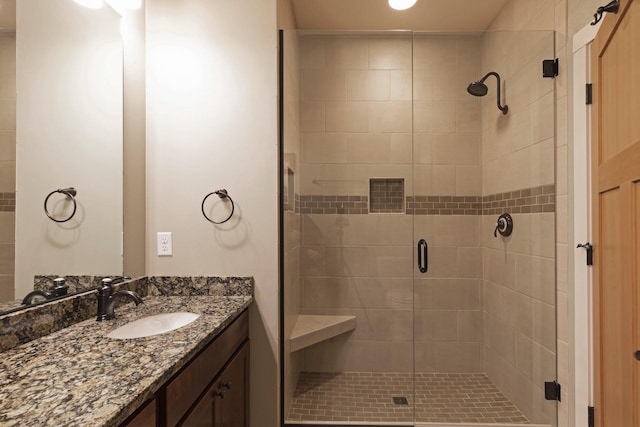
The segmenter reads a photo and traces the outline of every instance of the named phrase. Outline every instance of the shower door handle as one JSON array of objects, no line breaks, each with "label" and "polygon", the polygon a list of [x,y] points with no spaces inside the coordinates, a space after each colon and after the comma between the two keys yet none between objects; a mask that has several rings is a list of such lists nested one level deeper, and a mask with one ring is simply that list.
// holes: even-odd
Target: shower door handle
[{"label": "shower door handle", "polygon": [[420,239],[417,246],[418,252],[418,267],[421,273],[426,273],[428,270],[428,245],[425,239]]}]

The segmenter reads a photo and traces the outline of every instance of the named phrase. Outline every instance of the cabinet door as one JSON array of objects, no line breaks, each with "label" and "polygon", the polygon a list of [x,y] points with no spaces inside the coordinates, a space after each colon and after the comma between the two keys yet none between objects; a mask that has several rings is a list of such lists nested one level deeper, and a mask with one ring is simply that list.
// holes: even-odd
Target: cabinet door
[{"label": "cabinet door", "polygon": [[247,341],[234,356],[216,380],[207,390],[202,398],[193,408],[181,426],[186,427],[248,427],[249,377],[249,344]]},{"label": "cabinet door", "polygon": [[123,423],[121,427],[156,427],[156,400],[155,398],[143,405],[142,409],[140,410],[126,421]]},{"label": "cabinet door", "polygon": [[249,427],[249,343],[247,342],[241,348],[232,360],[223,371],[214,386],[217,385],[214,397],[214,418],[216,427]]}]

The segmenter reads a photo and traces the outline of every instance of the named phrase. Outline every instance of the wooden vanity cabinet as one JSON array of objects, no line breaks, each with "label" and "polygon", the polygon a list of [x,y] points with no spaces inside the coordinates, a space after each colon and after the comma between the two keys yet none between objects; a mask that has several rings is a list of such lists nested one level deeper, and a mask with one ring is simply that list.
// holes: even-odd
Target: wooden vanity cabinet
[{"label": "wooden vanity cabinet", "polygon": [[249,386],[248,382],[249,358],[249,346],[247,341],[240,349],[214,382],[208,389],[186,418],[180,425],[187,427],[215,426],[234,427],[248,427],[248,410]]},{"label": "wooden vanity cabinet", "polygon": [[217,427],[248,427],[249,393],[249,352],[248,329],[248,313],[246,310],[157,392],[156,397],[151,401],[154,409],[146,409],[152,404],[147,403],[120,426],[145,426],[171,427],[178,426]]}]

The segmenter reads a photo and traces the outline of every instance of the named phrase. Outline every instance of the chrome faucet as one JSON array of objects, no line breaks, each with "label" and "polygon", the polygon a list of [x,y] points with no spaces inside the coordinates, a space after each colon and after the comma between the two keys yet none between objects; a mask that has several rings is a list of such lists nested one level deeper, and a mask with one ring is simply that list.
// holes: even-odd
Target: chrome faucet
[{"label": "chrome faucet", "polygon": [[114,308],[116,300],[120,297],[125,297],[131,299],[137,306],[143,302],[140,296],[134,292],[126,290],[120,290],[114,293],[113,288],[113,283],[119,283],[127,279],[121,276],[115,279],[107,278],[102,279],[101,284],[97,289],[98,306],[97,321],[109,320],[115,318]]}]

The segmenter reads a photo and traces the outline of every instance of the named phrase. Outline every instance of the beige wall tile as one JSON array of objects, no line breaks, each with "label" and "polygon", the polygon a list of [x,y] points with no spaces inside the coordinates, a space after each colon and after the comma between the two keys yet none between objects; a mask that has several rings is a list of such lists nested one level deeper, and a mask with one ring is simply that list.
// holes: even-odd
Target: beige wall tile
[{"label": "beige wall tile", "polygon": [[435,142],[436,134],[425,134],[417,133],[413,135],[414,143],[413,147],[414,153],[413,157],[416,164],[432,164],[434,156],[433,153]]},{"label": "beige wall tile", "polygon": [[14,276],[10,275],[0,275],[0,302],[4,302],[11,301],[15,299],[14,286]]},{"label": "beige wall tile", "polygon": [[441,215],[433,217],[433,233],[429,242],[435,246],[463,246],[472,247],[479,245],[478,234],[478,230],[479,220],[477,216]]},{"label": "beige wall tile", "polygon": [[325,276],[326,274],[325,270],[326,258],[326,251],[324,246],[318,246],[304,245],[300,247],[301,265],[301,274],[303,277],[314,276]]},{"label": "beige wall tile", "polygon": [[437,365],[437,353],[435,343],[430,341],[415,341],[415,372],[420,373],[430,373],[437,372],[436,363]]},{"label": "beige wall tile", "polygon": [[410,245],[411,241],[413,224],[411,215],[385,214],[377,214],[373,215],[359,215],[350,217],[344,227],[338,227],[338,224],[346,223],[334,221],[330,224],[336,231],[341,236],[343,244],[350,245],[383,246],[405,246]]},{"label": "beige wall tile", "polygon": [[419,133],[448,133],[455,132],[455,102],[414,102],[414,132]]},{"label": "beige wall tile", "polygon": [[0,243],[4,243],[15,244],[15,212],[0,212]]},{"label": "beige wall tile", "polygon": [[300,102],[300,130],[303,132],[325,132],[325,104],[322,102]]},{"label": "beige wall tile", "polygon": [[325,56],[324,41],[325,40],[305,37],[301,37],[299,43],[300,68],[303,70],[324,68],[325,64]]},{"label": "beige wall tile", "polygon": [[474,311],[457,311],[458,335],[458,340],[462,341],[483,342],[483,313],[479,310]]},{"label": "beige wall tile", "polygon": [[15,244],[9,243],[10,244],[4,243],[0,245],[0,274],[13,276],[15,269]]},{"label": "beige wall tile", "polygon": [[326,275],[331,276],[369,276],[369,248],[365,247],[326,247]]},{"label": "beige wall tile", "polygon": [[440,342],[436,344],[437,372],[483,372],[483,367],[482,344],[470,342]]},{"label": "beige wall tile", "polygon": [[326,128],[327,132],[369,132],[369,107],[367,103],[363,102],[327,102],[325,107],[326,111]]},{"label": "beige wall tile", "polygon": [[[430,278],[446,278],[457,277],[457,247],[445,247],[429,245],[429,267],[428,272],[424,275]],[[424,237],[428,242],[430,237],[431,236],[426,235]]]},{"label": "beige wall tile", "polygon": [[537,257],[519,254],[515,254],[515,286],[518,291],[549,304],[554,304],[556,296],[555,275],[555,263],[554,259]]},{"label": "beige wall tile", "polygon": [[435,67],[428,67],[430,68],[419,69],[415,69],[413,73],[413,100],[423,102],[434,102],[436,80]]},{"label": "beige wall tile", "polygon": [[414,38],[413,53],[413,57],[414,69],[419,70],[429,68],[436,66],[447,67],[445,66],[455,67],[457,59],[457,41],[452,38],[442,38],[432,37],[422,38],[418,37]]},{"label": "beige wall tile", "polygon": [[412,39],[369,39],[369,69],[376,69],[410,70],[412,67]]},{"label": "beige wall tile", "polygon": [[409,102],[388,102],[384,103],[369,103],[369,126],[368,128],[370,132],[411,132],[412,128],[412,104]]},{"label": "beige wall tile", "polygon": [[413,137],[411,133],[393,133],[391,135],[389,159],[389,162],[394,163],[413,164]]},{"label": "beige wall tile", "polygon": [[0,192],[16,192],[16,165],[15,161],[0,161]]},{"label": "beige wall tile", "polygon": [[362,307],[373,308],[413,309],[413,292],[413,280],[410,278],[381,278],[377,277],[359,278],[349,278],[349,283],[353,290],[354,297]]},{"label": "beige wall tile", "polygon": [[347,163],[347,145],[346,136],[342,134],[312,133],[302,133],[302,141],[303,163]]},{"label": "beige wall tile", "polygon": [[483,271],[482,262],[482,248],[478,247],[457,247],[458,267],[458,276],[462,278],[482,278]]},{"label": "beige wall tile", "polygon": [[415,341],[456,341],[458,338],[458,317],[456,311],[432,310],[417,310],[415,313]]},{"label": "beige wall tile", "polygon": [[551,352],[555,352],[556,344],[556,326],[555,321],[556,311],[554,306],[535,300],[533,300],[533,340],[546,348]]},{"label": "beige wall tile", "polygon": [[475,132],[480,133],[482,129],[482,125],[481,104],[478,102],[456,102],[456,132]]},{"label": "beige wall tile", "polygon": [[456,165],[455,169],[456,171],[455,183],[456,183],[455,195],[460,196],[482,196],[482,166],[478,165]]},{"label": "beige wall tile", "polygon": [[347,100],[346,72],[341,70],[321,69],[311,69],[302,71],[302,101],[334,101]]},{"label": "beige wall tile", "polygon": [[502,288],[501,293],[501,303],[504,308],[505,316],[504,320],[508,323],[509,326],[525,336],[529,337],[533,336],[533,300],[527,296],[509,289]]},{"label": "beige wall tile", "polygon": [[555,110],[554,108],[555,102],[554,92],[551,92],[541,98],[533,102],[531,106],[532,120],[532,141],[534,144],[540,142],[550,139],[553,139],[555,130],[553,126]]},{"label": "beige wall tile", "polygon": [[456,188],[456,167],[452,165],[432,165],[432,175],[431,192],[425,194],[434,195],[450,195],[455,194]]},{"label": "beige wall tile", "polygon": [[385,133],[376,134],[372,133],[349,134],[346,136],[347,152],[347,163],[385,163],[389,162],[391,139],[391,134]]},{"label": "beige wall tile", "polygon": [[446,65],[435,67],[435,84],[434,101],[470,101],[474,99],[466,90],[469,83],[477,80],[478,70],[477,65],[472,67],[463,67],[459,65],[455,67]]},{"label": "beige wall tile", "polygon": [[369,70],[354,70],[347,72],[347,100],[360,101],[386,101],[390,99],[390,85],[391,83],[389,71]]},{"label": "beige wall tile", "polygon": [[478,133],[450,133],[446,134],[435,134],[434,157],[434,164],[445,164],[449,165],[454,164],[464,164],[479,165],[481,157],[480,153],[481,147],[481,135]]},{"label": "beige wall tile", "polygon": [[413,246],[402,247],[385,246],[369,247],[368,275],[376,277],[412,277],[413,251]]},{"label": "beige wall tile", "polygon": [[483,253],[484,261],[484,279],[504,287],[516,289],[516,254],[502,250],[485,248]]},{"label": "beige wall tile", "polygon": [[394,101],[413,101],[412,93],[413,89],[412,70],[390,70],[390,99]]},{"label": "beige wall tile", "polygon": [[5,105],[0,111],[0,129],[7,130],[14,130],[16,127],[16,112],[15,103],[12,105]]},{"label": "beige wall tile", "polygon": [[368,44],[366,39],[357,39],[325,39],[325,67],[336,69],[368,69]]},{"label": "beige wall tile", "polygon": [[9,161],[15,161],[16,157],[16,134],[15,130],[4,130],[0,129],[0,160]]},{"label": "beige wall tile", "polygon": [[480,310],[482,299],[481,292],[480,281],[475,279],[443,279],[431,281],[433,288],[434,306],[443,310],[453,309],[460,310]]},{"label": "beige wall tile", "polygon": [[517,334],[515,330],[509,326],[509,324],[488,314],[485,314],[484,319],[484,345],[490,348],[514,367],[516,363],[516,338]]}]

